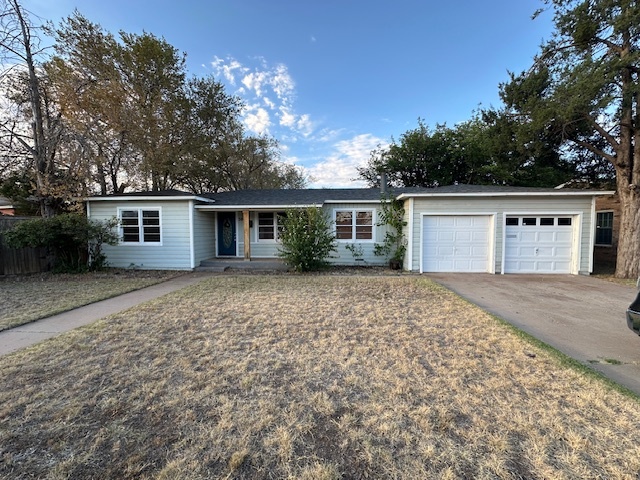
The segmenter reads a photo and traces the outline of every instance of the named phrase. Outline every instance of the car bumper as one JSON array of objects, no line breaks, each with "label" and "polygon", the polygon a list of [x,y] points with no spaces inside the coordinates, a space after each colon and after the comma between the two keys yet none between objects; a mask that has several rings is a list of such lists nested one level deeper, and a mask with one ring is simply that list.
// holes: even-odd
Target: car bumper
[{"label": "car bumper", "polygon": [[635,311],[628,308],[627,313],[627,324],[629,328],[636,333],[640,335],[640,312]]}]

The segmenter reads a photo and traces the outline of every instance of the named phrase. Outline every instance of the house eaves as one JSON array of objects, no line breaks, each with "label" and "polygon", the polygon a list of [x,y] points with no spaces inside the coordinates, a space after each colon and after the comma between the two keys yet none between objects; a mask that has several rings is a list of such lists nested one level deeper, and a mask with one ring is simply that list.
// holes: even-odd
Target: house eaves
[{"label": "house eaves", "polygon": [[235,211],[246,210],[253,210],[251,211],[260,210],[284,210],[298,208],[308,208],[313,207],[318,208],[322,207],[322,204],[284,204],[280,205],[276,204],[270,205],[263,204],[259,205],[251,205],[239,204],[237,205],[196,205],[195,208],[199,210]]},{"label": "house eaves", "polygon": [[553,196],[557,197],[578,196],[600,196],[611,195],[615,193],[614,191],[575,190],[571,191],[563,190],[538,190],[540,191],[515,192],[511,191],[497,192],[499,191],[489,192],[444,192],[422,193],[406,193],[400,194],[396,199],[403,200],[412,198],[447,197],[528,197]]},{"label": "house eaves", "polygon": [[88,197],[83,200],[94,202],[99,201],[155,201],[153,202],[162,201],[188,201],[192,200],[210,204],[211,203],[215,203],[215,200],[197,196],[172,196],[152,195],[148,196],[126,195],[120,196],[104,196]]}]

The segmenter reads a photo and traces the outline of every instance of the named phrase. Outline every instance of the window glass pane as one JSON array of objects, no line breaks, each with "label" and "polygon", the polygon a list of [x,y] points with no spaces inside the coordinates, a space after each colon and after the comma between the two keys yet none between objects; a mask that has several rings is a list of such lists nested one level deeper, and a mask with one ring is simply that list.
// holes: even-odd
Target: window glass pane
[{"label": "window glass pane", "polygon": [[597,226],[601,228],[611,228],[613,224],[613,212],[599,212],[601,213],[597,213]]},{"label": "window glass pane", "polygon": [[612,245],[613,221],[613,212],[598,212],[597,215],[596,244],[601,245]]},{"label": "window glass pane", "polygon": [[528,226],[535,226],[537,223],[537,218],[523,218],[522,220],[522,224]]},{"label": "window glass pane", "polygon": [[569,226],[572,224],[571,219],[570,217],[565,217],[561,218],[558,218],[558,225],[563,226]]},{"label": "window glass pane", "polygon": [[519,218],[508,217],[507,219],[506,217],[506,225],[511,226],[515,226],[519,225]]},{"label": "window glass pane", "polygon": [[123,242],[139,242],[139,231],[137,227],[124,227],[123,230]]},{"label": "window glass pane", "polygon": [[356,239],[372,239],[372,227],[370,226],[357,226],[356,229]]},{"label": "window glass pane", "polygon": [[138,210],[122,210],[120,213],[121,217],[122,233],[122,242],[134,242],[136,243],[140,241],[139,231],[138,214]]},{"label": "window glass pane", "polygon": [[159,211],[155,210],[143,210],[142,213],[143,218],[155,218],[159,219]]},{"label": "window glass pane", "polygon": [[352,212],[348,211],[340,211],[336,212],[336,225],[347,225],[351,226],[352,224]]},{"label": "window glass pane", "polygon": [[160,223],[160,219],[158,218],[144,218],[143,216],[143,225],[159,225]]},{"label": "window glass pane", "polygon": [[352,239],[352,229],[351,225],[346,226],[338,225],[336,227],[336,238],[339,239]]},{"label": "window glass pane", "polygon": [[145,229],[144,236],[144,241],[147,242],[160,242],[160,235],[159,228],[157,232],[150,232],[146,230]]},{"label": "window glass pane", "polygon": [[258,238],[261,240],[270,240],[274,239],[274,231],[273,227],[259,227],[258,234]]},{"label": "window glass pane", "polygon": [[273,225],[273,213],[269,212],[259,212],[258,217],[259,225]]},{"label": "window glass pane", "polygon": [[359,225],[372,225],[372,216],[373,216],[371,211],[358,211],[360,212],[356,212],[356,224]]},{"label": "window glass pane", "polygon": [[541,218],[540,221],[540,225],[543,226],[553,226],[554,224],[554,218]]}]

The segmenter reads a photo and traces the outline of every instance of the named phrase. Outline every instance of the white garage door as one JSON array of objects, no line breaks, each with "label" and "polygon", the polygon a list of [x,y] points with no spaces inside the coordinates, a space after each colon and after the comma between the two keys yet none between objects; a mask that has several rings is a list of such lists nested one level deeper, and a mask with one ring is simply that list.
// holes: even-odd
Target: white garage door
[{"label": "white garage door", "polygon": [[552,273],[567,274],[571,273],[573,236],[573,217],[569,216],[508,216],[506,220],[505,233],[505,273]]},{"label": "white garage door", "polygon": [[422,271],[427,272],[489,272],[489,262],[490,216],[423,216],[423,250]]}]

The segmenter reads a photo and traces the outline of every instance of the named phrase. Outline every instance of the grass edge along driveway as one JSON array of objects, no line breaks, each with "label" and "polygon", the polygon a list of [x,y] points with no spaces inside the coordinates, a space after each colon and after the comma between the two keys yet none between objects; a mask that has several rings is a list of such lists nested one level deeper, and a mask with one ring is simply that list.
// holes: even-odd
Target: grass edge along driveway
[{"label": "grass edge along driveway", "polygon": [[218,276],[0,360],[0,457],[0,477],[83,478],[323,478],[635,478],[640,470],[640,418],[636,397],[625,395],[594,376],[564,365],[554,353],[527,341],[489,315],[445,289],[417,276],[385,277],[291,276]]}]

